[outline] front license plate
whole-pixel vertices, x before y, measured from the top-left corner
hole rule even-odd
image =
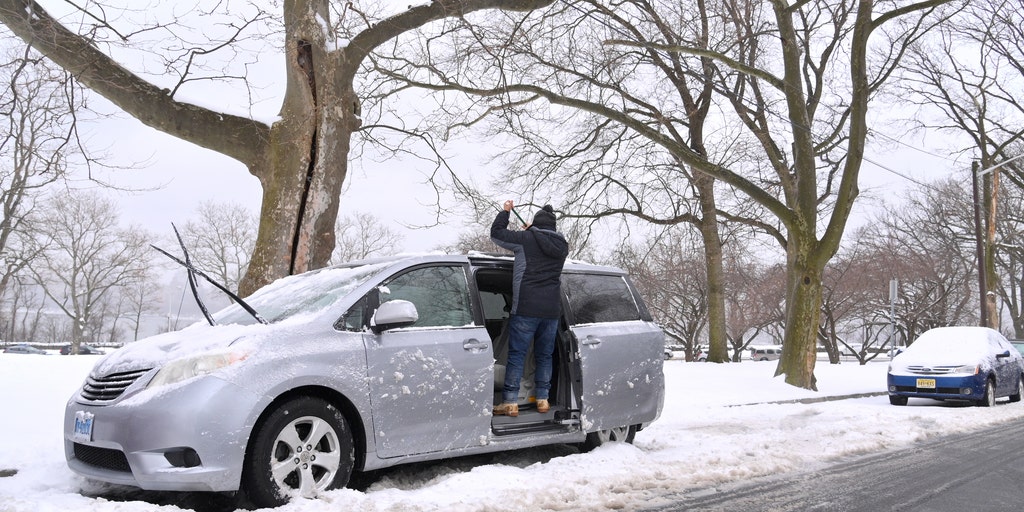
[[[918,378],[916,384],[918,388],[936,389],[936,383],[935,379],[930,379]]]
[[[81,411],[77,411],[75,417],[74,430],[72,436],[72,441],[83,442],[88,442],[92,441],[92,433],[94,422],[94,416],[92,413]]]

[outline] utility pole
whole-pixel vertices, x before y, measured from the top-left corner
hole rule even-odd
[[[979,326],[986,326],[988,315],[988,306],[987,289],[985,263],[985,248],[982,235],[982,223],[981,202],[979,196],[979,189],[978,182],[980,165],[978,161],[972,161],[972,191],[974,211],[974,220],[976,251],[978,270],[978,281],[980,310],[979,319]]]
[[[895,329],[896,318],[895,311],[895,305],[898,294],[898,280],[894,278],[890,280],[889,296],[890,302],[890,324],[889,345],[891,354],[895,355],[897,351]]]

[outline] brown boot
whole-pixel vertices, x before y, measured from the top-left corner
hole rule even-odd
[[[518,417],[518,403],[507,403],[507,402],[493,407],[493,415],[498,416],[504,415],[512,417]]]
[[[546,399],[537,399],[536,406],[537,412],[542,413],[546,413],[549,411],[550,407],[549,401]]]

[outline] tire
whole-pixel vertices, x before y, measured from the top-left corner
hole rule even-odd
[[[1017,392],[1009,396],[1009,402],[1020,402],[1024,393],[1024,375],[1021,375],[1018,381]]]
[[[320,492],[345,487],[354,469],[355,455],[351,429],[341,412],[324,400],[311,397],[298,397],[282,404],[259,423],[251,438],[243,466],[242,487],[249,500],[258,508],[269,508],[284,505],[295,496],[314,499]]]
[[[896,396],[890,395],[889,400],[891,405],[900,406],[906,406],[908,403],[908,397],[902,396]]]
[[[995,406],[995,388],[993,380],[990,379],[986,381],[985,392],[983,398],[976,403],[977,406],[982,407],[991,407]]]
[[[588,452],[600,446],[614,442],[624,442],[632,444],[635,437],[636,431],[635,426],[628,426],[588,433],[584,442],[581,447],[582,451]]]

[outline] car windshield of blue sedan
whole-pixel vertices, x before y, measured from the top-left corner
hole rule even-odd
[[[330,306],[388,265],[385,264],[355,266],[323,269],[280,279],[260,289],[244,300],[270,323],[275,323],[300,314],[312,314]],[[253,324],[257,321],[236,303],[214,314],[215,321],[219,324]]]

